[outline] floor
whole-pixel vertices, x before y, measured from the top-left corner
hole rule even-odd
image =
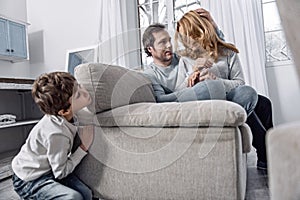
[[[248,154],[247,165],[247,185],[246,196],[245,200],[269,200],[270,198],[269,192],[268,177],[267,170],[258,170],[256,167],[256,154],[254,149]]]
[[[248,166],[247,183],[246,200],[269,200],[270,198],[268,186],[268,179],[267,172],[264,170],[257,170],[256,165],[256,155],[254,150],[248,154],[248,159],[247,164]],[[5,167],[7,168],[7,164],[4,167],[4,162],[0,163],[0,200],[17,200],[19,199],[17,195],[14,191],[12,187],[12,183],[11,178],[9,178],[1,179],[1,170]],[[5,162],[7,163],[7,159]]]

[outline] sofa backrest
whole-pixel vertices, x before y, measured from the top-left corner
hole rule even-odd
[[[98,63],[86,63],[80,65],[75,68],[75,77],[79,83],[83,85],[89,92],[92,98],[93,98],[93,102],[88,108],[91,112],[96,113],[102,112],[108,110],[118,107],[130,104],[142,102],[155,102],[155,98],[151,82],[140,72],[128,69],[118,66],[104,64]]]

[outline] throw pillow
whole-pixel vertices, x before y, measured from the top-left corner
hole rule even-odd
[[[131,70],[123,67],[112,65],[97,63],[87,63],[79,65],[75,69],[75,77],[79,83],[83,85],[90,93],[90,94],[93,99],[93,103],[87,108],[94,113],[98,113],[118,107],[135,103],[144,102],[155,102],[155,98],[151,82],[141,73],[137,71]]]

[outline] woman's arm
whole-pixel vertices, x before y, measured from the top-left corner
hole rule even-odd
[[[238,53],[232,52],[227,57],[227,62],[228,66],[225,67],[228,67],[228,75],[227,79],[225,78],[216,78],[223,81],[226,91],[227,92],[228,92],[232,89],[240,85],[244,85],[245,84],[244,77],[242,69],[241,63],[237,54]]]

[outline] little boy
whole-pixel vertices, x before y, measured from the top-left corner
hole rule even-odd
[[[31,131],[25,143],[18,154],[14,158],[12,162],[12,168],[14,173],[13,178],[14,189],[22,199],[36,199],[40,200],[51,199],[60,199],[64,200],[69,199],[75,200],[80,199],[88,200],[92,199],[92,191],[85,185],[72,173],[74,169],[80,162],[87,153],[87,151],[91,144],[94,136],[93,126],[87,126],[80,131],[81,144],[72,154],[73,141],[78,128],[74,125],[74,120],[73,116],[76,112],[90,104],[92,100],[87,90],[82,87],[78,84],[73,76],[65,72],[51,72],[53,73],[44,74],[35,80],[32,90],[32,95],[35,101],[45,115],[34,127]]]

